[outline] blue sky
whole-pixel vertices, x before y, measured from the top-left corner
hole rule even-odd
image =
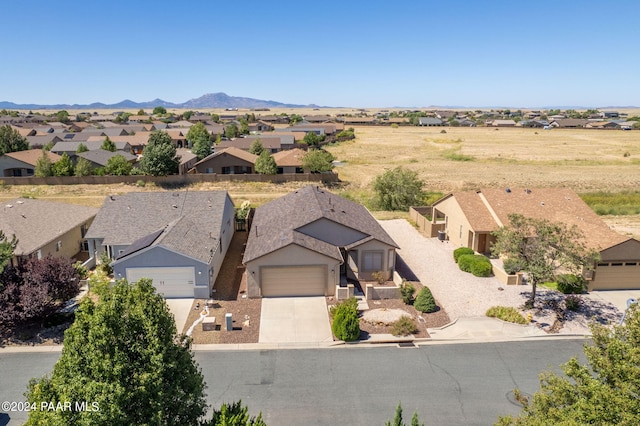
[[[357,107],[496,106],[523,107],[562,106],[590,107],[640,105],[640,32],[639,28],[640,4],[637,0],[599,1],[543,0],[535,2],[501,1],[376,1],[248,1],[239,2],[205,1],[35,1],[3,1],[1,32],[3,63],[0,67],[0,100],[21,103],[76,103],[165,100],[178,103],[213,92],[291,103]]]

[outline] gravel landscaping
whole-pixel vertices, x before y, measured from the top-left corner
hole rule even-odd
[[[555,307],[562,306],[563,295],[556,291],[544,289],[538,286],[536,308],[528,311],[523,309],[524,303],[530,295],[531,285],[507,286],[494,277],[480,278],[460,270],[452,258],[455,247],[448,242],[422,236],[410,223],[403,219],[379,221],[385,230],[401,248],[397,252],[402,261],[397,264],[405,263],[411,270],[419,281],[430,288],[435,298],[453,321],[457,318],[485,316],[486,310],[493,306],[508,306],[518,308],[525,317],[530,313],[534,323],[547,332],[566,334],[585,334],[590,332],[589,324],[594,321],[605,324],[618,322],[622,314],[613,306],[591,298],[587,295],[582,295],[583,304],[578,312],[564,311],[564,318],[559,323]]]

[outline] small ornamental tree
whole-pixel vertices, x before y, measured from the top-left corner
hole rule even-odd
[[[233,123],[226,126],[224,132],[226,137],[230,139],[238,137],[239,133],[239,130],[236,124]]]
[[[307,152],[304,156],[302,160],[303,168],[308,169],[313,173],[317,173],[330,171],[334,168],[333,162],[336,158],[330,153],[322,149],[312,149]]]
[[[437,311],[437,306],[434,298],[429,288],[424,286],[420,291],[415,299],[413,306],[414,306],[416,310],[426,313],[431,313]]]
[[[348,341],[354,341],[358,339],[360,334],[360,330],[357,306],[357,302],[355,298],[351,298],[340,303],[335,306],[332,312],[333,316],[332,330],[334,334],[339,340]]]
[[[101,149],[108,151],[114,152],[118,149],[117,148],[114,142],[107,136],[105,140],[103,142],[101,146]]]
[[[192,153],[198,156],[198,160],[200,160],[211,154],[211,135],[202,122],[198,122],[198,123],[190,127],[186,137],[192,147]]]
[[[76,153],[80,153],[89,151],[88,147],[83,143],[79,143],[79,144],[76,150]]]
[[[206,423],[205,426],[266,426],[266,424],[262,418],[262,412],[257,417],[249,416],[247,407],[242,405],[242,401],[240,400],[233,403],[224,403],[219,410],[214,410],[211,421]]]
[[[555,223],[545,219],[528,218],[518,214],[510,214],[509,219],[509,225],[501,228],[492,234],[497,238],[490,250],[495,255],[502,255],[521,262],[522,269],[527,275],[532,287],[530,299],[526,303],[527,308],[533,308],[535,301],[537,284],[548,281],[554,281],[557,271],[565,271],[571,273],[580,273],[582,268],[592,268],[598,257],[598,253],[585,245],[583,233],[575,226],[569,227],[563,223]]]
[[[396,167],[383,173],[375,178],[374,183],[374,190],[377,196],[377,200],[380,207],[385,210],[408,210],[410,206],[420,205],[424,195],[423,188],[423,182],[418,178],[417,173],[411,170],[400,167]]]
[[[28,401],[39,407],[43,403],[58,405],[68,401],[87,402],[91,410],[38,410],[29,412],[28,424],[66,425],[79,424],[118,425],[198,425],[206,413],[205,385],[202,374],[193,358],[188,338],[177,334],[175,322],[163,297],[157,293],[150,280],[142,279],[132,285],[122,280],[106,290],[96,305],[90,298],[84,298],[75,314],[75,321],[65,333],[63,351],[50,376],[31,380],[26,395]]]
[[[303,138],[303,142],[310,147],[319,147],[320,143],[324,140],[324,137],[319,135],[314,132],[307,132]]]
[[[258,157],[255,162],[255,168],[256,172],[260,174],[275,175],[277,172],[277,165],[272,155],[265,149]]]
[[[91,164],[87,159],[80,157],[79,157],[76,163],[74,170],[74,175],[79,177],[84,176],[88,176],[92,174],[92,168]]]

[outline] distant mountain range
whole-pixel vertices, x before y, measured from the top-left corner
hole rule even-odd
[[[98,102],[90,104],[57,104],[53,105],[31,104],[18,104],[6,101],[0,101],[0,109],[26,110],[49,109],[55,110],[68,109],[76,110],[81,109],[95,110],[96,109],[122,109],[153,108],[160,106],[167,108],[193,109],[206,108],[278,108],[322,108],[316,105],[306,105],[290,104],[267,100],[262,100],[250,98],[230,96],[224,93],[209,93],[197,98],[191,99],[183,103],[173,103],[158,99],[146,102],[135,102],[127,99],[114,104],[106,104]]]

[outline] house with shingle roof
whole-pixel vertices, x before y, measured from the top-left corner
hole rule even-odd
[[[0,229],[9,240],[15,235],[18,241],[12,261],[14,265],[31,257],[43,258],[49,255],[56,257],[75,257],[81,252],[87,252],[86,241],[84,237],[98,210],[97,208],[70,204],[58,203],[43,200],[19,198],[2,203],[0,207]]]
[[[9,177],[34,176],[37,163],[40,158],[44,155],[44,151],[40,149],[31,149],[27,150],[7,153],[1,156],[0,157],[0,173],[2,176]],[[57,162],[61,157],[55,153],[47,152],[48,157],[52,163]]]
[[[303,159],[307,152],[299,148],[292,149],[278,152],[272,155],[277,165],[277,174],[300,173],[304,173],[303,164]]]
[[[446,195],[431,206],[431,222],[427,234],[433,236],[438,231],[443,232],[447,241],[457,247],[468,247],[480,253],[488,253],[495,238],[492,233],[501,227],[509,225],[509,214],[518,214],[528,217],[563,223],[569,226],[575,225],[584,234],[586,246],[599,252],[602,259],[588,278],[590,289],[640,289],[640,241],[615,232],[570,188],[548,188],[520,189],[508,188],[454,192]]]
[[[272,153],[275,153],[284,149],[288,149],[293,148],[295,142],[293,134],[270,134],[268,135],[258,135],[232,139],[233,140],[224,140],[218,145],[216,149],[221,148],[235,147],[236,148],[248,151],[255,140],[259,138],[264,148],[268,150]]]
[[[247,284],[249,297],[306,296],[328,296],[336,294],[336,286],[347,286],[347,278],[359,280],[371,280],[373,272],[382,272],[386,280],[393,276],[395,265],[395,252],[397,245],[365,207],[315,186],[307,186],[257,208],[252,223],[243,260],[247,270]]]
[[[86,235],[90,252],[96,259],[105,251],[113,260],[112,264],[115,279],[125,278],[131,283],[143,278],[152,279],[155,287],[166,297],[184,297],[209,298],[235,229],[234,205],[226,191],[165,191],[161,192],[135,192],[107,197]]]
[[[75,154],[78,157],[88,160],[93,168],[103,167],[107,165],[108,161],[112,158],[118,155],[123,156],[128,163],[134,164],[137,160],[137,156],[125,151],[109,151],[101,149],[98,149]]]
[[[247,151],[232,146],[225,148],[216,148],[216,152],[202,159],[195,164],[194,169],[194,173],[239,174],[250,174],[254,173],[255,163],[257,156]]]

